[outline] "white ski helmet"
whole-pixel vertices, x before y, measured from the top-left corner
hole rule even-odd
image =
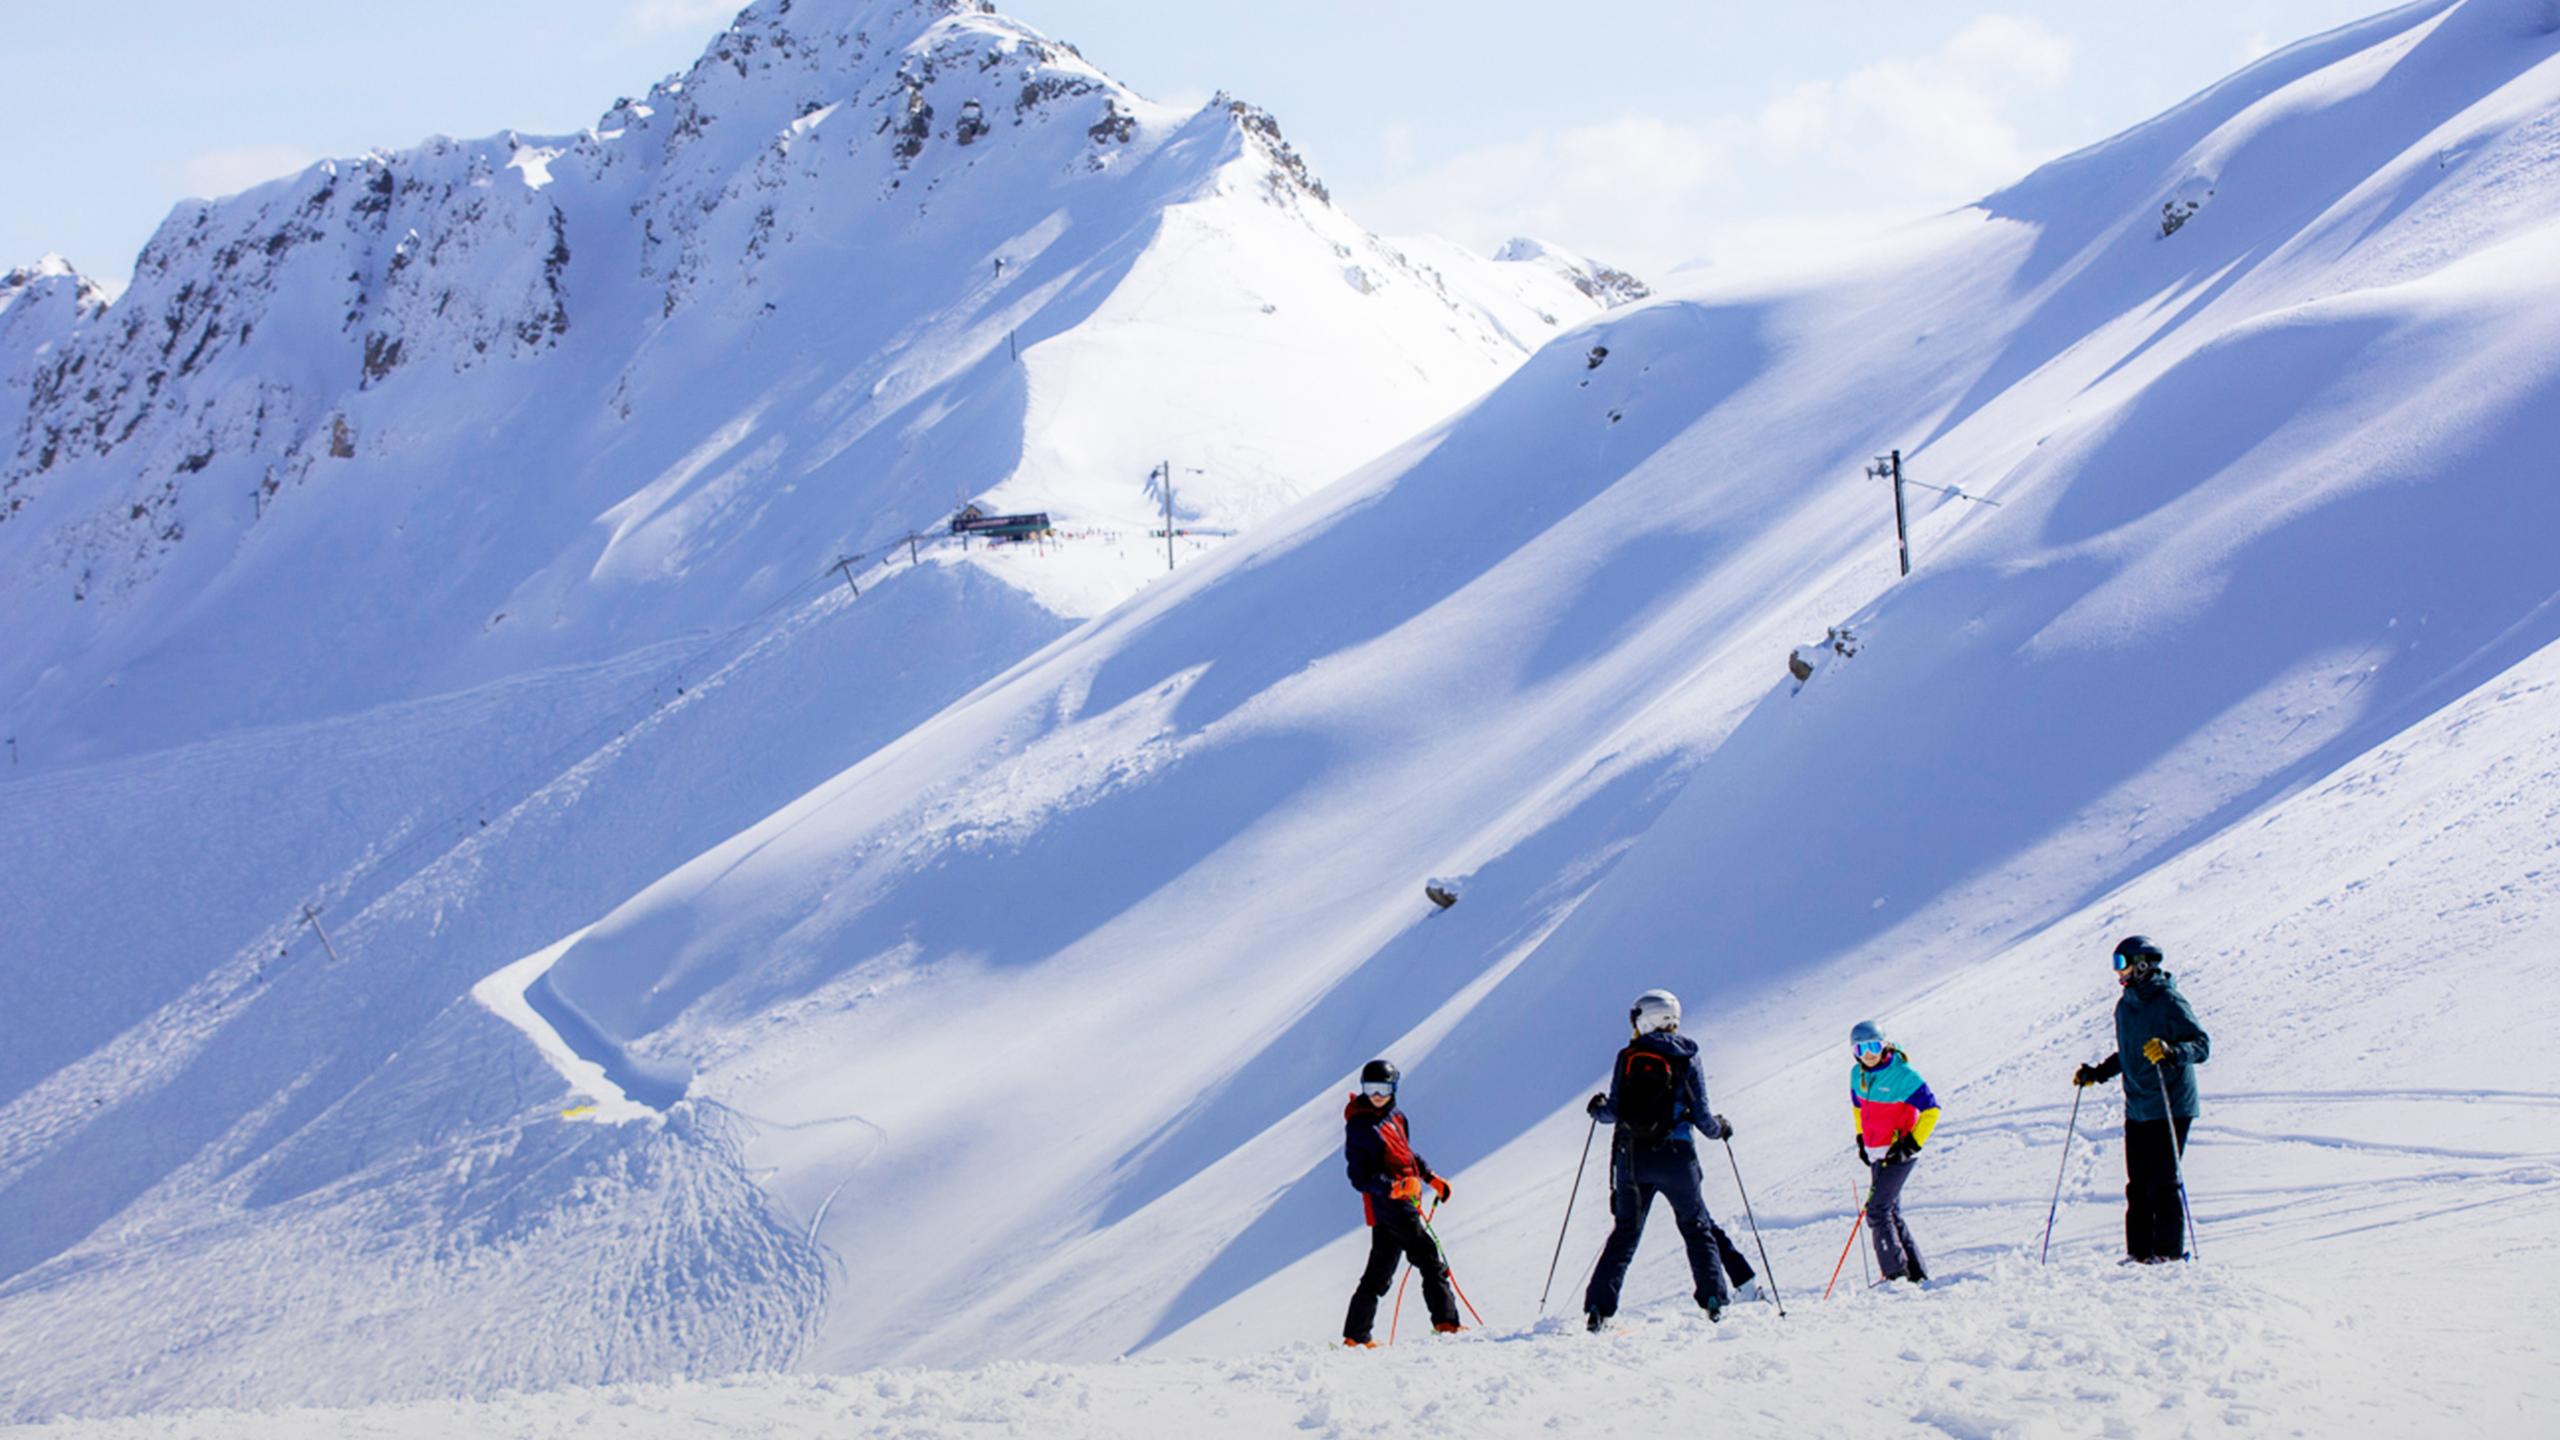
[[[1638,1035],[1661,1031],[1677,1030],[1681,1018],[1681,1006],[1677,997],[1666,989],[1652,989],[1637,997],[1630,1011],[1630,1022]]]

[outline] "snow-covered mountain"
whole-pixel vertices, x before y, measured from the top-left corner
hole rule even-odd
[[[1161,463],[1173,466],[1174,557],[1185,562],[1495,383],[1546,335],[1602,308],[1548,271],[1376,239],[1338,211],[1269,115],[1225,97],[1191,114],[1152,104],[1029,27],[957,0],[768,0],[744,10],[694,65],[575,136],[446,140],[339,162],[171,216],[112,305],[59,261],[9,276],[0,321],[0,727],[11,743],[0,834],[0,1024],[0,1284],[139,1213],[274,1221],[264,1157],[458,1006],[473,983],[869,752],[1167,567]],[[637,1280],[627,1335],[520,1349],[497,1370],[458,1332],[409,1348],[409,1374],[631,1375],[788,1355],[788,1338],[706,1346]],[[959,502],[1052,515],[1049,543],[962,547],[941,529]],[[781,1266],[780,1320],[697,1276],[723,1323],[784,1338],[815,1292]],[[201,1204],[206,1165],[233,1200]]]
[[[2425,0],[2278,52],[2165,115],[1831,271],[1671,294],[1587,321],[1467,409],[984,681],[948,658],[967,637],[835,629],[875,595],[796,605],[757,665],[733,666],[578,770],[351,913],[333,966],[307,940],[270,976],[272,945],[27,1067],[0,1119],[0,1320],[15,1411],[380,1398],[745,1365],[1222,1355],[1327,1333],[1356,1266],[1358,1215],[1338,1172],[1341,1086],[1374,1053],[1402,1062],[1418,1143],[1458,1186],[1439,1228],[1495,1330],[1528,1325],[1599,1078],[1635,990],[1668,983],[1684,995],[1779,1275],[1797,1297],[1834,1264],[1854,1196],[1838,1095],[1849,1023],[1881,1017],[1949,1108],[1913,1198],[1915,1230],[1972,1293],[1894,1297],[1901,1314],[1792,1339],[1737,1316],[1708,1345],[1602,1351],[1658,1392],[1701,1352],[1799,1429],[1873,1406],[1970,1433],[2067,1406],[2099,1425],[2249,1423],[2278,1401],[2348,1424],[2380,1402],[2540,1384],[2532,1304],[2560,1275],[2523,1223],[2553,1175],[2510,1043],[2560,1024],[2560,990],[2538,964],[2560,919],[2549,740],[2560,500],[2537,476],[2560,428],[2560,26],[2543,0]],[[2041,1228],[2079,1061],[2106,1051],[2106,949],[2132,928],[2157,936],[2217,1038],[2190,1180],[2213,1274],[2191,1293],[2100,1274],[2116,1155],[2105,1101],[2083,1114],[2061,1240],[2089,1303],[2011,1267]],[[1320,1431],[1353,1412],[1444,1426],[1446,1384],[1528,1427],[1582,1384],[1579,1335],[1534,1336],[1337,1384],[1310,1356],[1151,1368],[1165,1406],[1221,1382]],[[261,739],[345,776],[418,765],[505,722],[547,750],[622,678],[601,665]],[[144,808],[265,753],[246,740],[19,782],[9,808],[76,836],[101,808]],[[863,1385],[909,1420],[1057,1422],[1076,1382],[986,1382]],[[877,595],[902,627],[1008,611],[957,565],[928,565]],[[782,766],[729,795],[739,747],[823,756],[834,688],[846,764],[756,815]],[[584,913],[560,913],[666,846],[634,837],[735,819],[732,831]],[[1915,574],[1897,579],[1888,491],[1865,467],[1892,449],[1914,487]],[[572,609],[553,630],[639,633],[646,598]],[[2475,1243],[2504,1263],[2454,1299],[2428,1278]],[[130,992],[71,979],[47,1014],[106,1014]],[[1666,1236],[1637,1271],[1636,1299],[1680,1296]],[[888,701],[814,657],[847,632]],[[954,407],[905,432],[928,451],[978,433]],[[1579,1265],[1603,1227],[1586,1182],[1565,1251]],[[769,471],[747,472],[729,503],[793,507]],[[65,862],[19,840],[20,874],[63,874]]]
[[[1190,115],[1145,102],[1056,41],[963,0],[767,0],[744,11],[695,66],[572,137],[499,136],[322,164],[229,201],[182,205],[141,255],[130,290],[112,307],[10,328],[0,358],[29,381],[0,480],[11,610],[31,640],[6,656],[7,724],[56,759],[124,753],[172,734],[131,716],[201,699],[203,674],[272,671],[279,650],[343,652],[186,724],[294,718],[606,654],[752,613],[835,560],[938,525],[961,501],[1051,512],[1063,527],[1144,530],[1163,512],[1153,468],[1174,461],[1178,524],[1229,531],[1274,510],[1484,388],[1550,332],[1601,307],[1538,266],[1415,262],[1344,217],[1268,115],[1225,97]],[[1164,567],[1136,543],[1008,569],[1009,579],[1071,616],[1105,608]],[[313,556],[354,532],[362,554]],[[399,608],[362,603],[406,586]]]

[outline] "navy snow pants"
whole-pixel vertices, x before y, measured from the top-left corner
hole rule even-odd
[[[1651,1204],[1657,1195],[1668,1199],[1687,1253],[1697,1300],[1722,1306],[1730,1298],[1723,1256],[1738,1253],[1707,1211],[1702,1192],[1702,1174],[1693,1144],[1677,1141],[1657,1147],[1613,1147],[1611,1210],[1616,1221],[1586,1292],[1585,1313],[1605,1318],[1616,1314],[1623,1282],[1636,1252]]]
[[[1866,1209],[1866,1221],[1875,1249],[1879,1272],[1884,1279],[1926,1279],[1926,1270],[1899,1208],[1900,1194],[1916,1165],[1916,1158],[1898,1163],[1879,1161],[1871,1168],[1871,1190]]]

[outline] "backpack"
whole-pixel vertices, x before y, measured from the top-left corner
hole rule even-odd
[[[1615,1108],[1619,1131],[1636,1144],[1650,1146],[1669,1141],[1677,1121],[1676,1106],[1680,1091],[1679,1059],[1656,1052],[1630,1047],[1622,1053]]]

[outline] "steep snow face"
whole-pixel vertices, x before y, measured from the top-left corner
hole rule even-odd
[[[752,1181],[740,1128],[718,1113],[637,1129],[557,1128],[576,1096],[472,988],[914,727],[1072,626],[1486,389],[1543,337],[1591,313],[1478,256],[1420,262],[1342,217],[1270,116],[1226,97],[1192,114],[1149,104],[1060,44],[974,4],[767,0],[744,11],[693,66],[574,136],[445,140],[333,163],[170,218],[111,307],[57,265],[12,282],[0,315],[0,728],[11,738],[0,803],[0,1281],[13,1355],[53,1304],[146,1304],[176,1272],[133,1260],[132,1226],[170,1236],[212,1287],[156,1353],[193,1357],[105,1387],[63,1371],[8,1392],[7,1408],[413,1392],[777,1363],[796,1356],[831,1283],[806,1222]],[[1049,543],[964,547],[941,531],[959,501],[1052,514]],[[516,1316],[499,1344],[455,1313]],[[288,1263],[303,1278],[290,1294],[256,1278]]]
[[[829,1309],[815,1360],[1105,1354],[1182,1334],[1213,1312],[1228,1343],[1304,1331],[1310,1292],[1261,1287],[1350,1226],[1333,1152],[1338,1084],[1372,1053],[1398,1056],[1443,1165],[1513,1145],[1567,1155],[1627,994],[1666,981],[1693,998],[1723,1090],[1774,1094],[1766,1153],[1791,1177],[1835,1153],[1836,1037],[1984,962],[2106,950],[2119,910],[2021,950],[2120,885],[2342,765],[2560,634],[2543,547],[2560,518],[2531,461],[2560,437],[2560,238],[2546,136],[2560,98],[2560,49],[2508,3],[2415,6],[2285,52],[2167,116],[1817,283],[1690,295],[1614,317],[1541,354],[1483,403],[1166,588],[1152,592],[636,897],[563,952],[541,985],[580,1025],[770,1127],[752,1146],[865,1301]],[[1553,1201],[1525,1159],[1464,1188],[1475,1243],[1526,1270]],[[1894,586],[1888,494],[1861,469],[1892,446],[1913,478],[1998,503],[1914,492],[1920,573]],[[1864,643],[1796,694],[1782,667],[1790,646],[1845,620]],[[2215,202],[2165,238],[2158,206],[2210,155]],[[2049,1009],[1948,1046],[1970,1056],[2037,1048]],[[2148,892],[2139,927],[2205,952],[2173,893]],[[2528,915],[2549,910],[2549,869],[2501,874]],[[1469,877],[1460,906],[1433,916],[1422,878]],[[1981,1106],[2041,1079],[2003,1070]]]

